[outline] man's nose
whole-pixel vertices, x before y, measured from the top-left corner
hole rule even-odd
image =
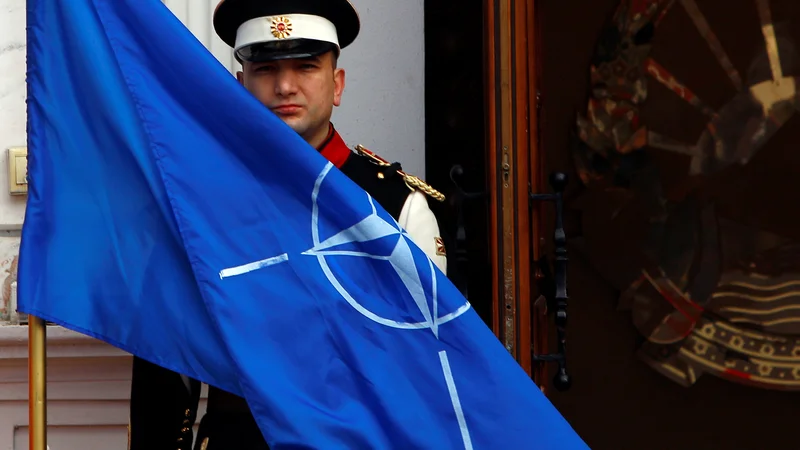
[[[276,95],[285,96],[291,95],[297,93],[297,77],[293,70],[279,70],[277,74],[275,87],[276,91]]]

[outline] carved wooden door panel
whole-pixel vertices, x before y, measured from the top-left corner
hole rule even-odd
[[[600,37],[591,68],[592,95],[577,122],[579,141],[572,156],[586,192],[572,205],[582,212],[583,239],[575,245],[620,293],[620,308],[631,311],[633,323],[644,338],[638,355],[655,370],[683,386],[691,386],[705,373],[753,387],[800,391],[800,236],[795,209],[800,161],[796,153],[799,69],[797,48],[800,11],[795,0],[739,0],[732,3],[654,0],[623,0]],[[737,9],[737,15],[728,14],[727,8]],[[617,258],[608,257],[613,248]]]
[[[632,449],[783,448],[794,439],[800,392],[800,326],[800,252],[800,214],[797,208],[800,128],[796,77],[800,76],[800,3],[795,0],[598,0],[575,9],[574,2],[541,2],[545,58],[542,84],[544,150],[549,170],[565,170],[571,175],[564,205],[570,261],[569,369],[575,380],[569,393],[550,392],[550,399],[593,448]],[[625,423],[624,439],[620,439],[617,423]]]

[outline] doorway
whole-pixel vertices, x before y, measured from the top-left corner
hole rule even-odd
[[[426,0],[425,5],[425,78],[426,180],[446,195],[446,202],[436,206],[441,227],[449,237],[448,256],[455,273],[453,280],[487,325],[492,325],[492,268],[490,242],[487,238],[489,231],[489,205],[486,193],[487,185],[484,91],[484,35],[475,31],[484,29],[482,1]]]

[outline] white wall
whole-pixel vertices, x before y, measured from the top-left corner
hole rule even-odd
[[[26,124],[25,99],[26,95],[25,76],[26,65],[25,44],[25,0],[0,0],[0,224],[21,224],[24,214],[25,196],[9,196],[7,185],[7,147],[26,146]]]
[[[360,36],[352,45],[344,50],[340,61],[347,74],[347,83],[342,105],[334,114],[334,123],[351,146],[359,143],[392,161],[400,161],[407,172],[425,178],[424,77],[424,43],[423,0],[351,0],[360,13],[362,27]]]

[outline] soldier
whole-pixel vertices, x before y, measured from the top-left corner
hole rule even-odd
[[[237,77],[241,84],[268,108],[375,199],[406,229],[416,243],[443,272],[447,271],[445,248],[436,219],[428,204],[428,196],[442,201],[444,197],[417,178],[404,173],[398,163],[390,164],[360,146],[353,151],[348,147],[330,122],[333,107],[340,104],[345,84],[345,72],[336,64],[340,51],[354,41],[360,29],[359,15],[348,0],[222,0],[215,10],[213,24],[220,38],[231,47],[242,68]],[[195,422],[200,392],[200,383],[135,357],[133,371],[130,413],[130,448],[134,450],[188,450],[192,448],[192,426]],[[195,450],[260,450],[268,447],[244,399],[209,385],[207,411],[201,422],[194,446]]]

